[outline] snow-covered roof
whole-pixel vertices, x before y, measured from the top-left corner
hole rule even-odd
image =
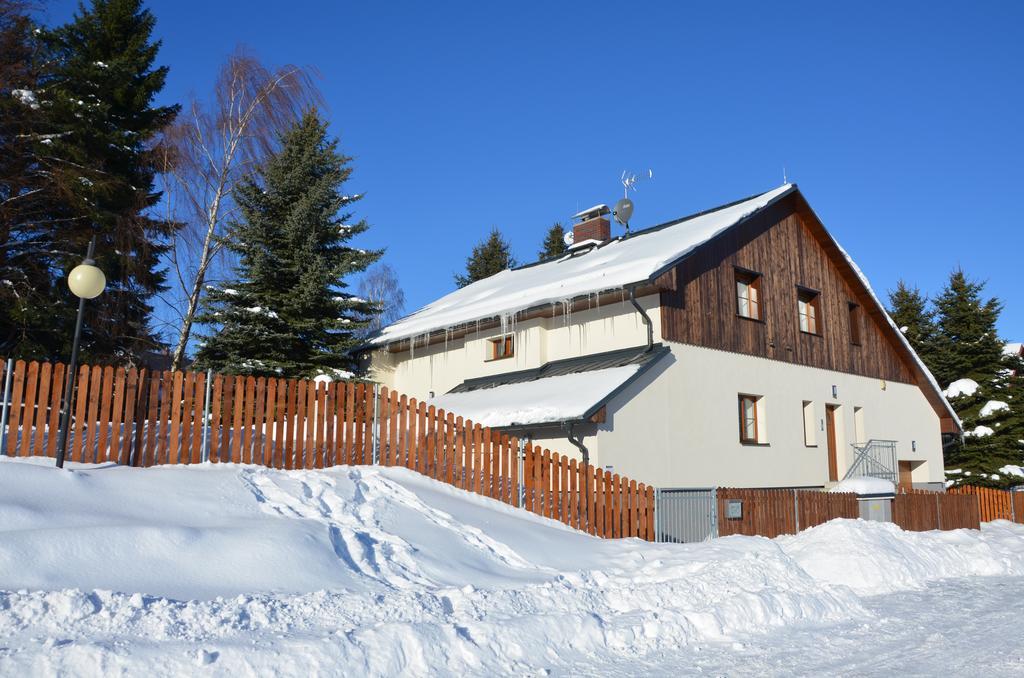
[[[369,341],[372,346],[423,336],[433,331],[489,319],[504,317],[544,304],[567,303],[575,298],[646,282],[700,245],[754,213],[772,204],[796,188],[791,183],[746,200],[649,230],[634,233],[631,237],[615,239],[599,247],[542,263],[504,271],[450,293],[387,327]]]
[[[642,369],[639,364],[558,376],[470,391],[444,394],[428,400],[428,404],[455,413],[478,424],[489,427],[505,427],[519,425],[537,425],[580,420],[589,414]]]
[[[1005,355],[1013,356],[1022,355],[1022,348],[1024,348],[1024,344],[1020,342],[1008,342],[1004,345],[1004,349],[1003,351]]]

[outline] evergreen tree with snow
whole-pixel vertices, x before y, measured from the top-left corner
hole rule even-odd
[[[511,253],[511,245],[504,238],[499,230],[495,226],[487,238],[474,247],[471,255],[467,258],[465,274],[455,274],[456,285],[463,287],[493,275],[507,269],[515,267],[517,264]]]
[[[202,340],[196,358],[197,366],[227,373],[294,377],[336,376],[355,367],[350,351],[359,343],[359,334],[379,307],[374,303],[346,293],[346,279],[367,269],[383,252],[354,249],[348,241],[369,229],[365,219],[352,223],[351,205],[362,196],[342,194],[341,189],[352,173],[351,159],[339,153],[337,140],[328,138],[327,124],[312,110],[280,139],[280,148],[235,192],[241,218],[230,225],[223,244],[238,257],[237,279],[209,291],[199,321],[218,328]]]
[[[964,440],[947,452],[946,467],[963,471],[954,477],[957,482],[999,486],[1007,481],[998,470],[1007,464],[1020,465],[1021,446],[1018,441],[1024,434],[1018,422],[1022,404],[1019,393],[1020,383],[1012,376],[1008,359],[1003,353],[1004,343],[998,336],[996,325],[1003,304],[997,298],[983,299],[984,283],[970,280],[961,269],[950,274],[949,283],[935,300],[936,334],[935,349],[928,366],[942,385],[948,384],[947,397],[963,422]]]
[[[901,279],[894,290],[889,292],[889,314],[915,351],[926,364],[930,365],[934,356],[937,330],[935,324],[933,312],[928,308],[928,298],[918,288],[909,286]]]
[[[548,231],[542,244],[542,248],[538,254],[538,258],[542,260],[560,256],[565,253],[568,249],[564,239],[565,235],[565,231],[563,225],[559,222],[555,222]]]
[[[1002,368],[1004,343],[998,336],[996,325],[1003,304],[996,298],[982,299],[981,294],[984,288],[984,283],[968,279],[964,272],[959,269],[951,273],[948,284],[934,301],[938,334],[934,356],[929,366],[940,384],[948,384],[957,379],[968,378],[981,382],[991,379]]]
[[[38,357],[66,359],[78,304],[63,281],[67,271],[80,262],[92,237],[97,237],[96,260],[108,279],[105,293],[89,303],[82,348],[84,360],[134,362],[140,354],[158,345],[151,325],[152,297],[162,290],[165,276],[158,262],[176,225],[151,214],[161,195],[155,190],[156,160],[151,148],[158,134],[175,118],[177,106],[154,106],[154,99],[163,87],[168,68],[154,66],[161,43],[151,40],[156,18],[136,0],[93,0],[90,6],[81,5],[70,23],[38,34],[46,64],[33,95],[43,122],[31,134],[36,160],[34,171],[44,172],[56,190],[41,223],[45,224],[45,247],[39,248],[37,263],[49,269],[52,279],[47,289],[48,298],[39,302],[45,326],[30,328]]]
[[[0,355],[31,359],[51,357],[48,350],[52,289],[56,281],[53,272],[54,247],[50,237],[54,207],[61,200],[54,174],[40,153],[39,137],[47,130],[46,119],[48,112],[39,99],[41,63],[40,45],[26,5],[16,0],[0,0]]]

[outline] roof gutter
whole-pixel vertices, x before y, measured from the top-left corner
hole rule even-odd
[[[640,315],[647,328],[647,347],[645,352],[650,352],[653,348],[654,342],[653,323],[651,318],[643,308],[637,301],[635,295],[636,285],[633,285],[628,288],[630,302]]]
[[[567,434],[568,441],[577,448],[580,452],[582,460],[584,484],[584,489],[589,489],[590,477],[590,464],[589,451],[582,441],[582,437],[575,435],[573,423],[563,423]],[[584,515],[580,517],[580,525],[589,524],[591,513],[591,491],[582,492],[585,496]]]

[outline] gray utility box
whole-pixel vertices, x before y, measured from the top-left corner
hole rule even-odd
[[[859,517],[864,520],[868,520],[884,522],[892,522],[892,504],[895,495],[890,493],[880,494],[858,495],[859,511]]]

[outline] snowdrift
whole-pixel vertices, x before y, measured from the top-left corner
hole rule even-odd
[[[725,642],[775,627],[871,618],[859,596],[922,586],[938,578],[980,575],[1024,575],[1024,528],[1001,522],[978,532],[905,533],[890,525],[837,521],[779,540],[735,536],[704,544],[668,545],[594,539],[558,524],[395,468],[340,467],[329,471],[280,471],[233,465],[141,469],[84,465],[63,473],[43,462],[0,462],[0,647],[0,673],[7,675],[151,673],[161,675],[221,674],[488,675],[563,669],[576,663],[637,657],[694,643]]]

